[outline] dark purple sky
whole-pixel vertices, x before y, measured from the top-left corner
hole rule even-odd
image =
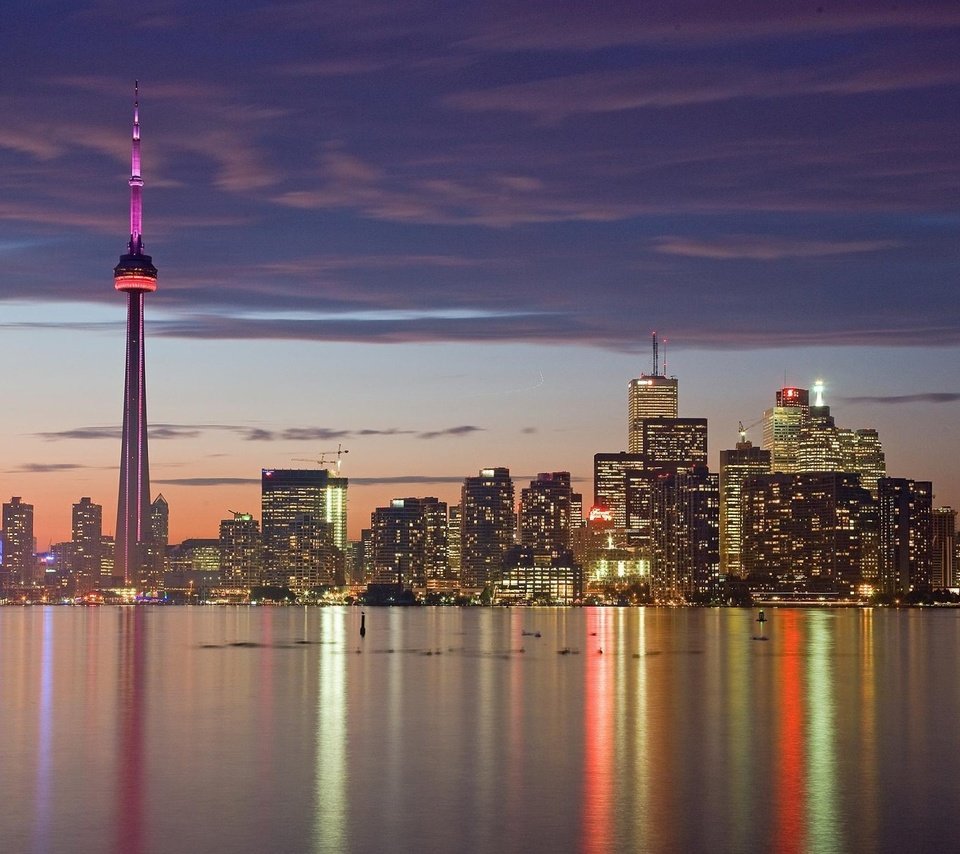
[[[960,232],[960,6],[956,2],[256,3],[50,3],[12,1],[0,28],[0,296],[5,306],[0,338],[13,411],[6,419],[0,492],[32,498],[44,525],[56,533],[78,494],[92,492],[111,514],[121,386],[122,308],[109,277],[124,242],[132,81],[141,78],[146,244],[160,270],[160,290],[148,300],[151,420],[172,425],[179,442],[154,442],[155,477],[171,500],[175,529],[209,534],[232,499],[256,510],[258,469],[351,441],[351,477],[388,480],[390,494],[423,494],[425,489],[499,463],[527,476],[537,469],[569,469],[586,478],[592,453],[623,446],[626,380],[646,367],[650,330],[668,335],[684,415],[709,415],[713,453],[735,441],[736,421],[755,421],[783,379],[803,385],[824,374],[839,424],[881,427],[892,474],[943,478],[942,498],[960,502],[957,452]],[[358,490],[354,506],[360,521],[371,503]],[[177,500],[199,521],[177,519]]]

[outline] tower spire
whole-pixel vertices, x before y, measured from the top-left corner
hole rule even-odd
[[[151,578],[146,561],[150,544],[150,535],[147,524],[150,505],[144,335],[144,296],[156,290],[158,273],[151,257],[143,252],[142,229],[142,181],[140,170],[139,82],[135,86],[131,154],[130,201],[130,236],[127,253],[121,256],[114,270],[115,289],[127,294],[126,359],[119,487],[117,515],[115,570],[129,587],[144,584]]]
[[[132,136],[131,147],[131,176],[128,182],[131,190],[130,207],[130,234],[129,251],[131,255],[142,255],[142,192],[143,182],[141,173],[139,106],[139,81],[135,81]]]
[[[653,364],[653,371],[652,376],[659,376],[659,355],[657,334],[655,330],[652,334]]]

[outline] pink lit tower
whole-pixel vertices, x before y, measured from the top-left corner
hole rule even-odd
[[[141,580],[145,551],[145,542],[149,535],[150,486],[148,457],[144,344],[144,295],[156,290],[158,272],[150,256],[144,253],[142,235],[142,180],[140,166],[140,132],[137,82],[135,86],[132,139],[132,166],[130,180],[130,237],[127,253],[121,256],[114,270],[115,289],[127,294],[128,304],[126,344],[126,358],[118,510],[115,543],[115,575],[123,577],[125,586],[138,586]]]

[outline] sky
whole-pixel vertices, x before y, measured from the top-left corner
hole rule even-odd
[[[509,466],[519,491],[539,471],[569,470],[590,505],[593,453],[626,448],[626,383],[651,368],[650,333],[666,339],[667,372],[679,378],[681,416],[708,417],[711,466],[736,442],[738,421],[759,444],[759,420],[780,386],[822,379],[838,426],[879,429],[891,476],[933,480],[937,504],[960,506],[960,299],[960,6],[955,1],[671,2],[367,2],[56,2],[11,0],[0,32],[0,289],[0,497],[21,496],[34,505],[38,549],[70,537],[70,506],[85,495],[104,505],[105,534],[115,527],[126,300],[112,288],[112,270],[128,239],[129,153],[134,78],[140,80],[145,247],[159,269],[159,288],[147,300],[147,387],[152,488],[170,502],[171,541],[213,535],[231,510],[258,513],[260,468],[305,467],[342,444],[352,537],[389,498],[432,495],[456,502],[462,479],[484,467]]]

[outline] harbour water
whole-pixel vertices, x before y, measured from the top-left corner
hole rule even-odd
[[[553,609],[417,608],[366,609],[366,636],[362,638],[360,608],[131,607],[0,607],[0,850],[7,852],[411,852],[960,851],[960,610],[767,609],[766,642],[754,641],[756,612],[736,609]]]

